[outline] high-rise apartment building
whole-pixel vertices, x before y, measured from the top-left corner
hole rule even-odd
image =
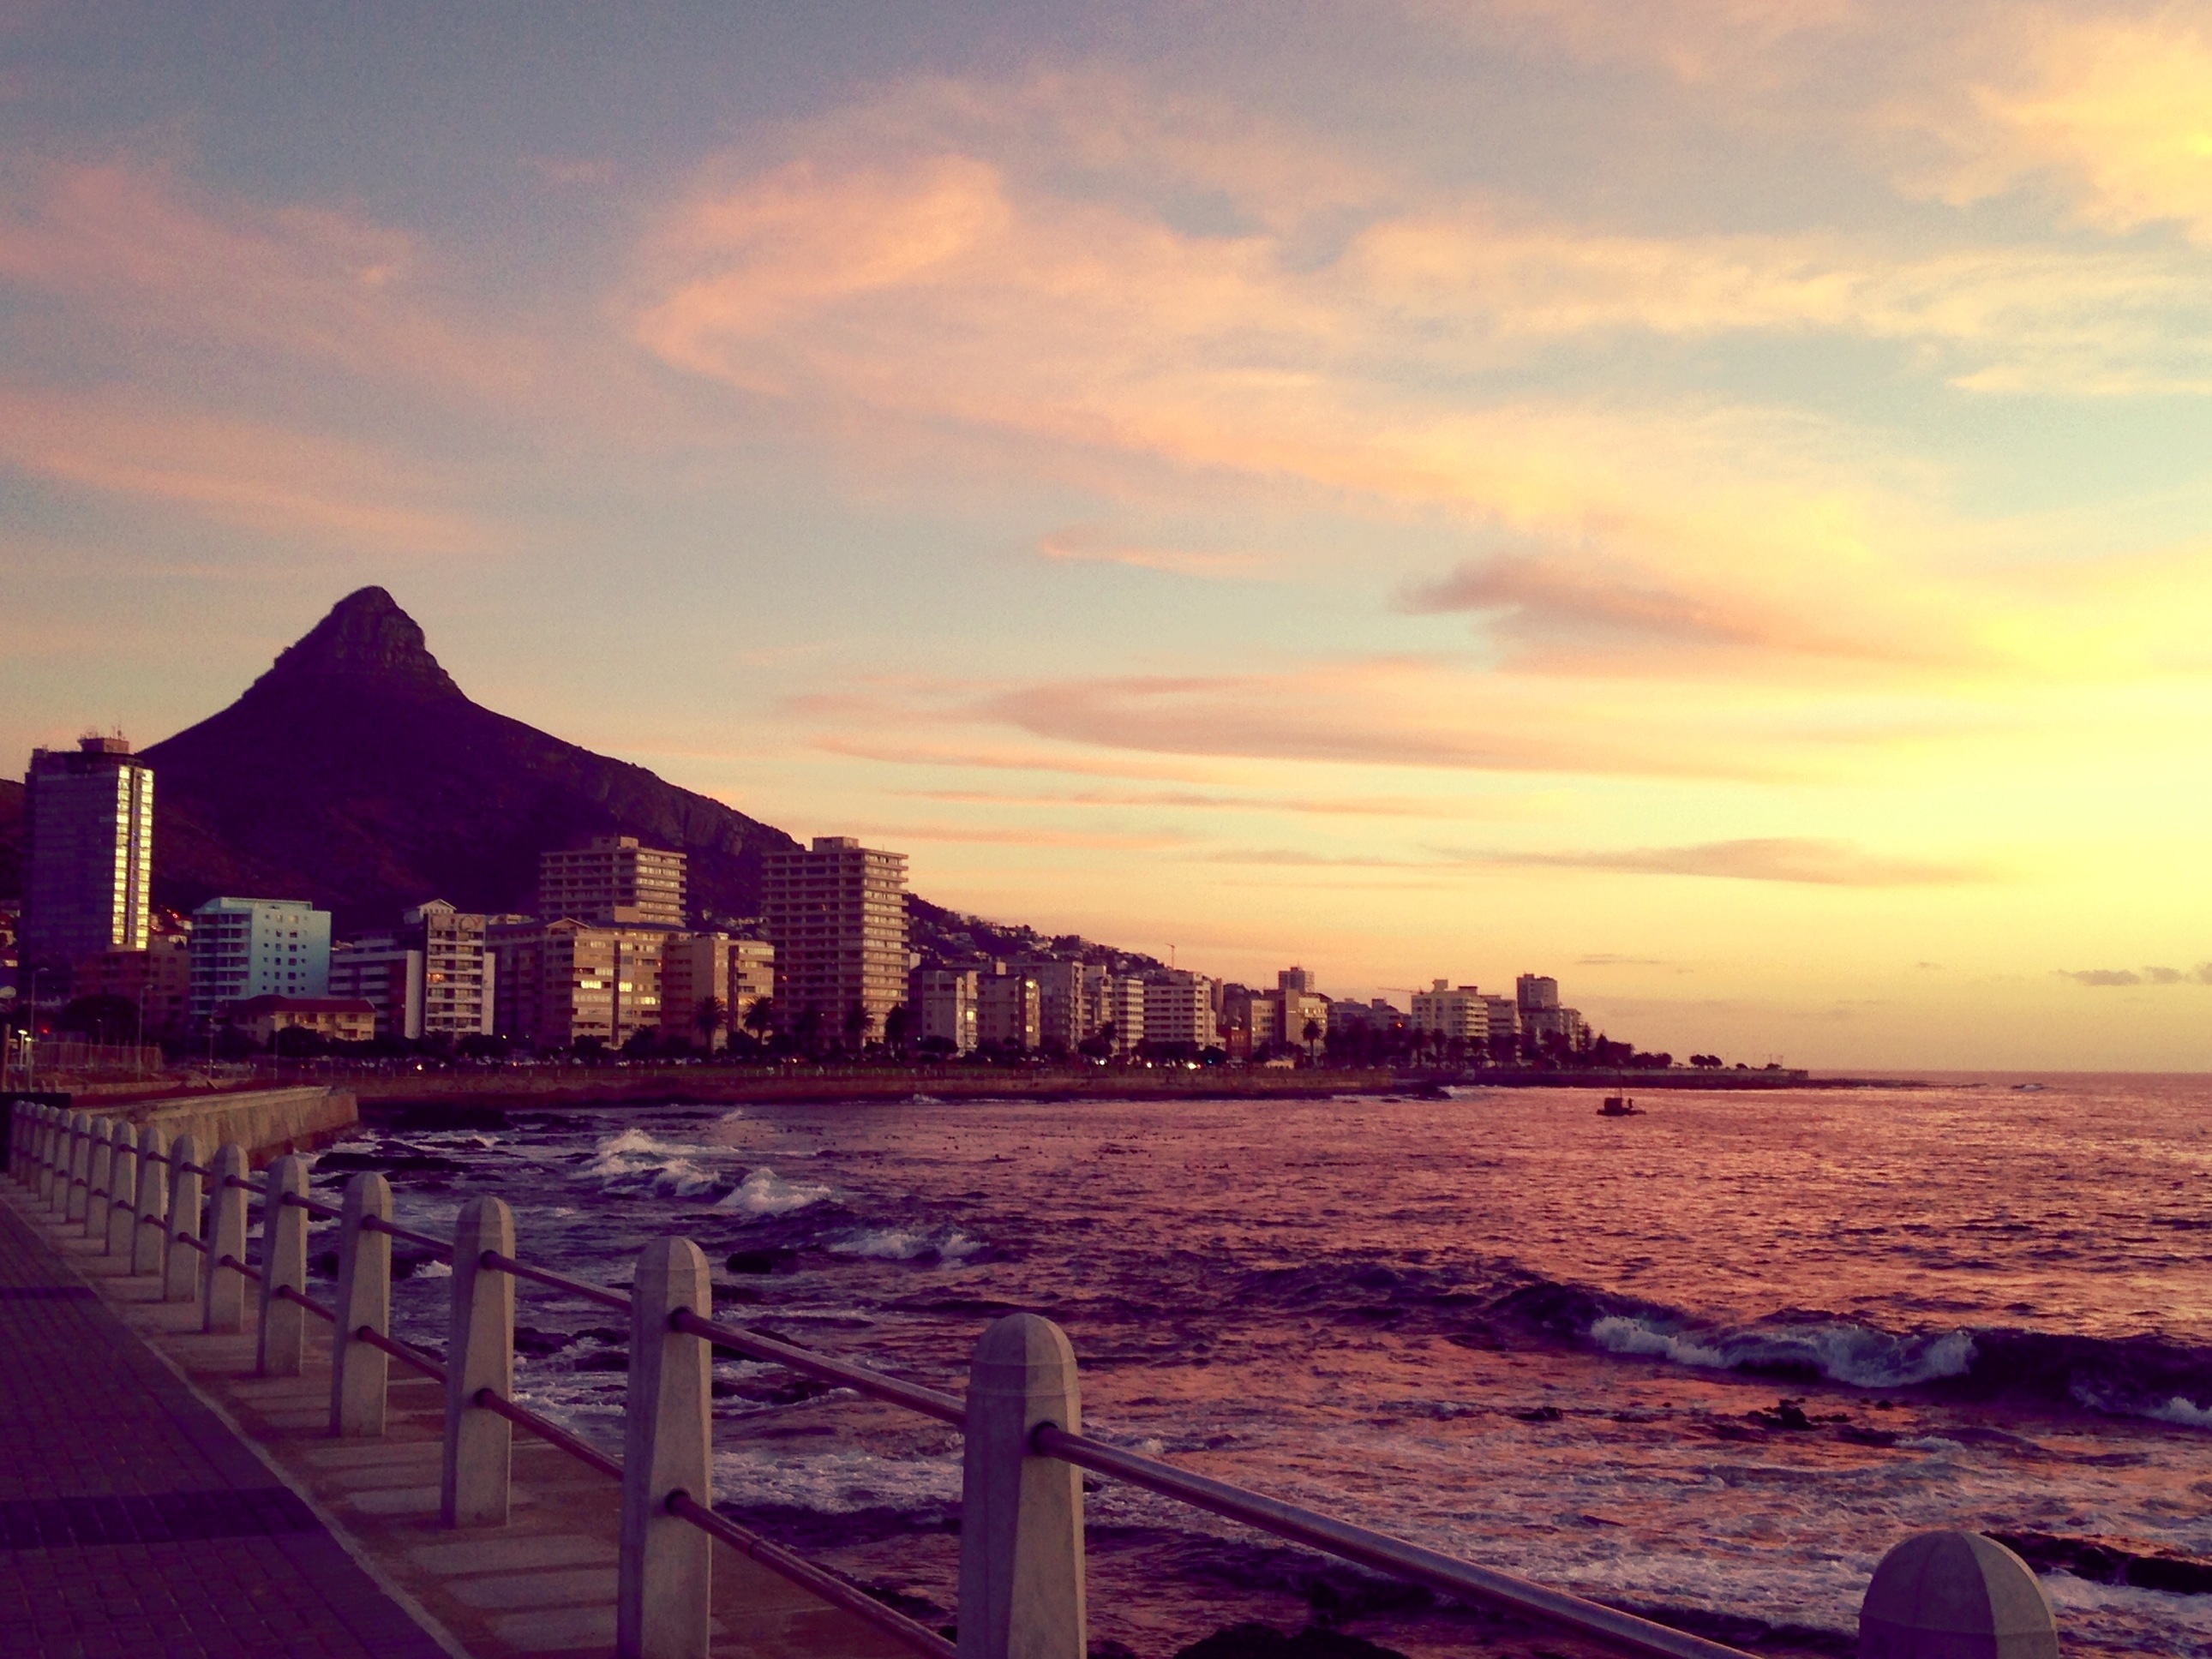
[[[1516,982],[1516,1001],[1519,1012],[1524,1015],[1543,1009],[1557,1008],[1559,1005],[1558,981],[1552,976],[1523,974],[1518,976]]]
[[[1106,970],[1102,964],[1048,957],[1024,957],[1012,964],[1037,982],[1040,994],[1040,1045],[1073,1053],[1082,1042],[1095,1034],[1103,1019],[1103,998]]]
[[[665,931],[645,927],[593,927],[566,918],[547,922],[495,921],[487,927],[488,943],[495,960],[495,1025],[498,1033],[543,1053],[570,1048],[588,1038],[608,1048],[619,1048],[641,1030],[659,1030],[663,1022],[662,955],[670,936]]]
[[[114,949],[143,951],[149,940],[154,777],[152,769],[132,758],[127,741],[118,737],[84,737],[76,751],[34,750],[26,779],[24,904],[18,947],[22,962],[66,968],[94,953]]]
[[[1042,996],[1037,979],[1021,969],[1009,971],[1004,963],[994,963],[990,970],[980,974],[977,988],[976,1025],[978,1042],[1030,1051],[1037,1048],[1042,1041]]]
[[[679,929],[686,925],[686,854],[643,846],[635,836],[595,836],[581,847],[541,854],[537,915],[546,920],[568,919],[598,926],[640,925]]]
[[[1487,1038],[1492,1042],[1517,1037],[1522,1028],[1519,1006],[1516,998],[1486,994],[1481,998],[1487,1012]]]
[[[191,975],[190,1018],[196,1027],[222,1021],[234,1003],[263,995],[321,998],[327,994],[331,945],[331,916],[303,900],[270,900],[223,896],[211,900],[194,911],[190,947]]]
[[[1146,1036],[1146,1008],[1149,988],[1143,980],[1133,975],[1107,975],[1102,988],[1102,1035],[1110,1027],[1110,1048],[1115,1055],[1133,1053]]]
[[[853,837],[817,837],[811,848],[769,852],[764,860],[763,923],[776,955],[775,1004],[780,1026],[790,1030],[811,1015],[826,1039],[844,1036],[854,1010],[859,1008],[867,1039],[881,1036],[884,1018],[907,998],[908,965],[905,854],[864,848]]]
[[[662,1035],[712,1052],[724,1048],[732,1032],[744,1030],[756,1004],[773,994],[774,948],[763,941],[731,938],[715,932],[669,937],[663,946],[661,971]],[[718,1015],[712,1031],[700,1023],[709,1011]]]
[[[956,969],[935,965],[915,968],[909,975],[909,1039],[916,1044],[947,1044],[954,1054],[970,1053],[979,1042],[977,1000],[980,974],[975,968]]]
[[[399,929],[335,946],[331,959],[331,995],[368,1000],[377,1012],[376,1036],[410,1040],[450,1040],[489,1033],[495,1029],[496,962],[486,946],[487,916],[462,911],[441,899],[405,911]]]
[[[1216,985],[1210,978],[1185,970],[1170,970],[1150,976],[1144,988],[1142,1035],[1145,1041],[1153,1043],[1193,1044],[1201,1049],[1216,1044],[1220,1035],[1215,1011]]]
[[[1430,991],[1413,994],[1411,1022],[1413,1030],[1478,1045],[1486,1042],[1490,1030],[1489,1000],[1473,985],[1453,987],[1447,980],[1437,979]]]

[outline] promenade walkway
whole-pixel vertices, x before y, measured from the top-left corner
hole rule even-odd
[[[278,1655],[358,1659],[443,1659],[447,1653],[351,1558],[316,1517],[9,1206],[0,1205],[0,1653],[55,1659],[157,1655],[187,1659],[264,1659]]]

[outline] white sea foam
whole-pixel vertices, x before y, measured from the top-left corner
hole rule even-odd
[[[718,1176],[691,1156],[698,1148],[658,1140],[644,1130],[631,1127],[599,1142],[592,1158],[582,1166],[582,1173],[609,1189],[644,1190],[663,1196],[693,1197],[714,1187]]]
[[[2148,1407],[2141,1414],[2160,1421],[2197,1428],[2212,1428],[2212,1409],[2200,1406],[2184,1396],[2175,1395],[2163,1404]]]
[[[1612,1352],[1662,1358],[1681,1364],[1731,1370],[1803,1367],[1836,1382],[1868,1389],[1902,1387],[1965,1374],[1973,1363],[1974,1347],[1971,1334],[1958,1330],[1934,1339],[1901,1339],[1846,1321],[1757,1327],[1726,1333],[1668,1331],[1631,1316],[1601,1316],[1589,1327],[1590,1340]]]
[[[933,1232],[921,1229],[885,1227],[865,1230],[828,1246],[834,1253],[880,1260],[913,1261],[928,1258],[957,1262],[977,1253],[984,1245],[955,1228]]]
[[[434,1279],[451,1277],[453,1270],[450,1263],[437,1259],[422,1261],[413,1276],[419,1279]]]
[[[756,1216],[781,1215],[801,1208],[830,1195],[831,1188],[822,1184],[785,1182],[773,1169],[764,1166],[749,1172],[738,1186],[714,1204],[715,1211]]]

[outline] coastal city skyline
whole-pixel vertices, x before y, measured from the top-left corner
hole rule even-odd
[[[143,744],[221,705],[341,591],[380,581],[428,626],[472,696],[763,817],[912,848],[918,888],[962,910],[1197,953],[1247,976],[1297,957],[1353,990],[1400,982],[1414,960],[1479,976],[1542,957],[1580,975],[1606,1024],[1828,1065],[2197,1067],[2209,1064],[2201,724],[2203,186],[2192,139],[2212,40],[2189,9],[1816,6],[1662,7],[1616,28],[1580,0],[1242,14],[822,8],[799,20],[659,9],[617,38],[530,12],[260,26],[233,13],[32,9],[7,25],[27,76],[8,104],[0,264],[12,349],[1,432],[1,754],[120,726]]]

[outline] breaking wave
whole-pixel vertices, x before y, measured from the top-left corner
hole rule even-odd
[[[1469,1271],[1364,1261],[1273,1269],[1244,1276],[1237,1297],[1348,1322],[1482,1342],[1547,1341],[1618,1356],[1774,1380],[1822,1381],[1872,1390],[1926,1388],[1975,1398],[2013,1398],[2212,1430],[2212,1350],[2148,1334],[2107,1340],[2001,1327],[1966,1327],[1899,1333],[1829,1312],[1793,1309],[1732,1324],[1657,1303],[1571,1283],[1531,1277],[1503,1261]]]
[[[607,1190],[669,1197],[693,1197],[709,1191],[719,1183],[716,1172],[695,1159],[696,1148],[659,1140],[642,1129],[630,1128],[599,1140],[592,1156],[582,1165],[580,1172]]]
[[[750,1171],[737,1186],[716,1201],[713,1207],[719,1212],[755,1216],[781,1216],[809,1206],[830,1195],[831,1189],[824,1184],[786,1182],[772,1169],[764,1166]]]
[[[982,1243],[956,1229],[943,1229],[933,1232],[924,1229],[890,1226],[865,1230],[828,1246],[833,1253],[874,1259],[908,1261],[959,1261],[975,1255],[985,1248]]]

